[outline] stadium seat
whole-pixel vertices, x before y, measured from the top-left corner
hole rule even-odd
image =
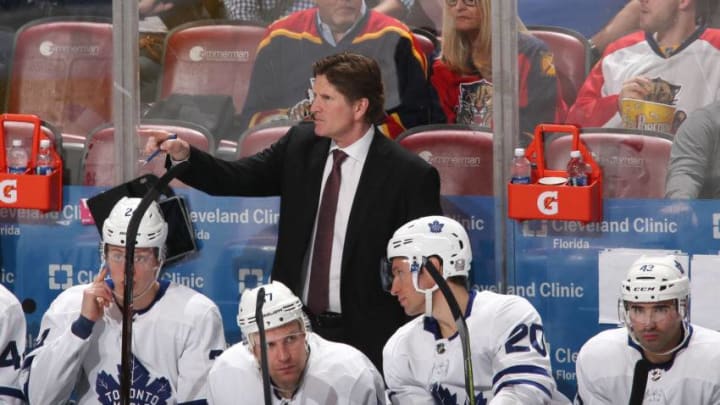
[[[114,126],[106,125],[93,130],[88,137],[84,153],[82,168],[82,184],[89,186],[108,186],[115,185],[115,159]],[[212,151],[214,147],[212,138],[203,127],[188,122],[155,119],[157,120],[142,120],[141,129],[161,129],[178,134],[179,138],[185,140],[191,145],[203,151]],[[166,172],[164,155],[159,156],[146,165],[142,165],[141,161],[144,155],[143,150],[147,139],[146,134],[141,133],[137,142],[138,152],[137,172],[138,176],[150,173],[160,176]],[[174,180],[169,184],[173,186],[184,186],[181,182]]]
[[[581,139],[593,155],[603,171],[603,198],[664,198],[666,176],[672,142],[672,136],[659,132],[604,128],[586,128],[581,130]],[[571,135],[564,135],[550,141],[546,149],[546,164],[549,169],[564,170],[568,162],[572,140]]]
[[[397,138],[397,142],[405,148],[417,154],[437,168],[440,175],[442,195],[474,195],[493,196],[493,136],[490,128],[455,124],[434,124],[415,127],[404,132]]]
[[[436,42],[438,40],[429,32],[425,30],[420,29],[416,29],[412,32],[415,40],[420,48],[426,56],[427,62],[429,66],[431,66],[435,57],[436,49],[437,49],[436,44],[433,40],[434,37]]]
[[[94,127],[111,122],[112,106],[112,26],[109,20],[97,18],[76,18],[64,17],[35,20],[21,27],[16,34],[10,72],[6,108],[9,113],[34,114],[52,124],[62,133],[85,137]]]
[[[588,74],[590,69],[590,47],[587,39],[581,34],[573,30],[560,27],[536,25],[526,27],[534,36],[544,41],[553,53],[555,66],[563,97],[568,107],[572,106],[579,90]]]
[[[247,130],[240,136],[237,149],[237,158],[247,157],[255,154],[263,150],[271,145],[287,133],[290,128],[299,122],[292,120],[277,120],[258,125]]]
[[[159,99],[167,98],[171,94],[208,95],[212,94],[232,96],[236,112],[240,112],[245,102],[256,53],[256,49],[265,32],[265,27],[239,22],[209,20],[180,25],[168,33],[165,42],[159,94]]]

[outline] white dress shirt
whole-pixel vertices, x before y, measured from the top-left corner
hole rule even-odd
[[[335,218],[329,276],[329,311],[338,313],[342,312],[340,296],[341,274],[341,269],[345,237],[350,214],[362,171],[374,134],[374,126],[371,126],[362,138],[347,147],[342,149],[348,156],[341,166],[341,181]],[[332,140],[330,147],[323,174],[320,196],[322,196],[327,179],[332,169],[333,160],[331,152],[339,146]],[[309,267],[312,262],[312,255],[317,227],[318,214],[316,215],[311,244],[309,248],[306,265]],[[307,303],[311,267],[307,269],[304,282],[303,295],[303,302]],[[320,197],[316,211],[319,210]]]

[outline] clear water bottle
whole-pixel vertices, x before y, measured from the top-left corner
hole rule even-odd
[[[568,184],[571,186],[587,186],[588,182],[588,165],[584,162],[580,150],[573,150],[570,154],[570,159],[567,166],[568,180]]]
[[[36,174],[41,175],[48,175],[52,174],[54,167],[54,161],[52,153],[50,140],[46,139],[42,139],[40,142],[40,148],[37,156],[36,167]]]
[[[514,156],[512,161],[511,172],[511,182],[517,184],[529,184],[531,179],[531,163],[525,155],[525,148],[516,148],[514,151]]]
[[[13,139],[12,145],[7,154],[7,169],[8,173],[15,174],[24,174],[27,169],[29,158],[28,153],[22,145],[22,140],[18,139]]]

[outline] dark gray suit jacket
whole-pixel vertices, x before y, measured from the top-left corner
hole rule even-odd
[[[382,348],[389,337],[406,319],[396,299],[382,289],[379,272],[380,261],[385,255],[387,242],[398,227],[410,220],[421,216],[441,214],[439,174],[431,165],[387,138],[376,130],[364,166],[353,203],[345,238],[341,271],[341,304],[348,343],[361,350],[380,368],[382,360]],[[239,196],[281,196],[278,241],[272,275],[273,280],[281,281],[301,297],[303,288],[303,261],[310,245],[318,203],[324,166],[328,155],[330,139],[315,135],[313,123],[304,123],[291,128],[287,134],[269,148],[253,156],[230,162],[216,159],[196,149],[190,150],[190,169],[179,179],[187,184],[212,195]]]

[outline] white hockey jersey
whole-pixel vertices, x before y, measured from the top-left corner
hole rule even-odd
[[[356,349],[348,345],[326,340],[311,332],[307,336],[310,353],[305,374],[301,384],[292,399],[282,399],[273,389],[272,404],[293,405],[333,405],[340,404],[361,405],[384,404],[384,384],[379,373],[367,357]],[[264,404],[264,394],[261,373],[258,363],[245,344],[238,343],[227,350],[218,358],[209,373],[208,382],[209,388],[208,401],[211,405]]]
[[[13,293],[0,284],[0,404],[22,404],[24,398],[20,382],[20,371],[22,356],[25,350],[26,342],[26,320],[20,303]]]
[[[206,376],[215,359],[226,346],[221,318],[218,308],[211,300],[189,288],[162,279],[160,289],[152,305],[134,316],[132,339],[133,363],[132,404],[164,405],[206,400]],[[121,309],[114,302],[105,312],[104,316],[94,324],[90,335],[86,339],[76,335],[89,332],[87,319],[84,325],[79,319],[83,290],[87,287],[82,285],[69,288],[55,299],[43,317],[36,347],[27,357],[23,372],[26,376],[28,400],[34,404],[62,404],[69,398],[74,387],[79,404],[118,404],[120,399],[120,380],[122,325]]]
[[[622,121],[618,109],[618,96],[625,80],[638,76],[644,76],[650,79],[659,79],[666,83],[666,96],[676,108],[676,116],[681,117],[720,98],[720,30],[701,27],[669,56],[664,56],[652,35],[640,32],[623,37],[609,45],[603,58],[591,71],[578,93],[577,100],[568,113],[567,121],[588,127],[622,127]]]
[[[651,369],[648,376],[643,405],[672,404],[714,405],[720,404],[720,333],[693,325],[689,329],[690,337],[672,360]],[[592,405],[603,404],[627,404],[630,397],[635,364],[641,357],[641,348],[629,339],[626,327],[601,332],[586,342],[579,352],[576,363],[578,394],[575,400],[576,404]]]
[[[488,291],[479,292],[472,290],[465,317],[470,340],[476,404],[492,404],[492,398],[505,389],[511,389],[523,399],[519,402],[525,405],[542,404],[570,404],[569,400],[557,390],[552,376],[550,362],[541,319],[538,313],[526,299],[517,296],[496,294]],[[387,342],[383,351],[383,366],[390,400],[394,404],[466,404],[465,375],[461,342],[457,334],[447,339],[440,336],[438,323],[433,318],[420,316],[401,327]]]

